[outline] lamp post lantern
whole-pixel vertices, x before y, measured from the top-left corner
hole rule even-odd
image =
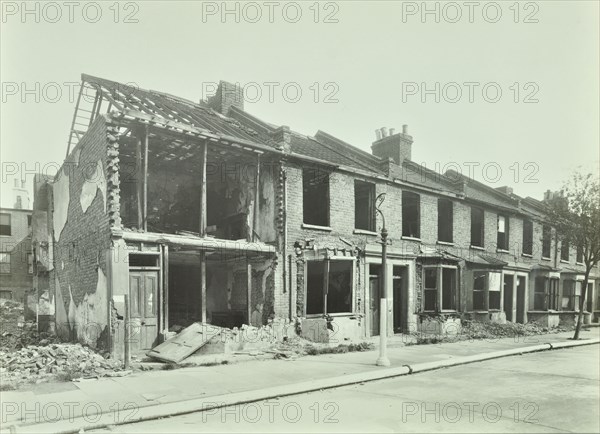
[[[387,247],[388,233],[385,222],[385,217],[381,209],[381,206],[385,199],[385,193],[380,193],[376,199],[376,210],[381,215],[382,221],[381,235],[382,249],[382,260],[381,264],[382,282],[380,298],[380,341],[379,356],[376,362],[376,366],[390,366],[390,362],[387,356],[387,328],[388,306],[387,258]]]

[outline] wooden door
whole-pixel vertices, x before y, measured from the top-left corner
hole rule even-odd
[[[158,342],[158,271],[130,271],[130,343],[132,352],[142,351],[150,349]]]

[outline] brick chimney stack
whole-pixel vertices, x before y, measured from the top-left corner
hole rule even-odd
[[[404,160],[411,160],[411,153],[413,138],[408,133],[408,125],[403,125],[401,133],[395,133],[395,129],[391,128],[388,134],[388,129],[385,127],[376,130],[376,140],[372,145],[372,154],[385,160],[391,158],[396,164],[401,165]]]
[[[234,106],[240,110],[244,110],[244,98],[243,87],[238,84],[235,84],[224,81],[220,81],[216,93],[205,102],[207,106],[224,115],[228,114],[230,107]]]

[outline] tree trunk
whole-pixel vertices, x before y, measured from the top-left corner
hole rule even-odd
[[[590,270],[587,266],[586,270],[582,284],[579,306],[579,312],[575,332],[573,340],[578,340],[583,320],[585,300],[586,296],[588,281]]]

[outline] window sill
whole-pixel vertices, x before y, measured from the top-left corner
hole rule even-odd
[[[533,258],[533,255],[532,254],[522,253],[522,255],[521,256],[529,258]]]
[[[576,266],[577,265],[583,266],[585,264],[581,262],[576,262]]]
[[[410,241],[421,242],[421,239],[419,238],[412,237],[406,236],[402,236],[401,239],[404,240]]]
[[[356,234],[369,235],[373,236],[377,236],[380,234],[376,233],[378,232],[361,229],[354,229],[353,233]]]
[[[439,245],[452,246],[456,245],[454,243],[454,242],[439,241],[439,239],[436,243]]]
[[[356,313],[346,312],[347,313],[343,313],[317,314],[306,314],[305,318],[309,319],[313,319],[330,317],[334,318],[339,317],[356,317],[360,315]]]
[[[561,259],[560,262],[561,263],[568,264],[569,262],[569,261]]]
[[[484,247],[480,246],[470,245],[470,249],[479,250],[484,251],[485,249]]]
[[[541,260],[547,261],[551,261],[551,258],[545,257],[541,257]]]
[[[317,230],[322,231],[331,232],[332,230],[332,228],[328,226],[324,226],[314,225],[303,223],[302,226],[303,229]]]
[[[510,253],[510,251],[505,249],[497,249],[496,251],[499,253]]]

